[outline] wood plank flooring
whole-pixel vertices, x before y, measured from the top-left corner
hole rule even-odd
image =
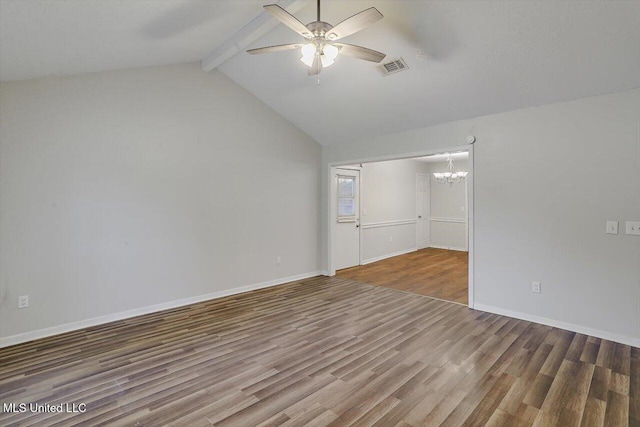
[[[86,413],[0,413],[0,425],[175,426],[348,426],[615,426],[640,425],[640,349],[528,322],[471,310],[464,306],[345,279],[320,277],[165,311],[0,349],[0,403],[86,403]]]
[[[355,280],[372,284],[410,292],[468,305],[468,252],[447,250],[432,248],[427,248],[368,264],[338,271],[337,276],[342,278]]]

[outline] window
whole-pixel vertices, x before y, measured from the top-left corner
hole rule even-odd
[[[355,177],[338,175],[338,179],[337,183],[338,187],[338,222],[346,222],[355,221],[356,211],[355,213],[356,205],[356,200],[355,185],[356,187]]]

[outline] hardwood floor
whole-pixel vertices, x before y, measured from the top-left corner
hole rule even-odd
[[[338,271],[338,277],[360,281],[372,284],[410,292],[468,305],[468,252],[428,248],[379,261],[374,263]]]
[[[0,403],[87,403],[85,413],[0,413],[0,425],[52,425],[207,426],[306,425],[411,426],[425,425],[462,426],[640,426],[640,349],[558,329],[469,309],[464,306],[345,279],[320,277],[122,321],[0,349]]]

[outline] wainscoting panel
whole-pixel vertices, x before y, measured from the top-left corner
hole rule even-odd
[[[362,263],[365,264],[416,250],[416,220],[399,220],[386,222],[363,224],[361,234],[361,241]]]
[[[430,218],[430,246],[436,248],[455,250],[466,251],[468,250],[467,230],[467,222],[463,219],[437,218]]]

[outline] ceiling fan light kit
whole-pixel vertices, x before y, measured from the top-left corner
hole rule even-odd
[[[322,66],[324,68],[328,67],[333,64],[339,52],[338,48],[330,44],[319,45],[314,43],[309,43],[302,46],[301,51],[302,55],[301,60],[304,64],[310,67],[312,66],[316,56],[319,55],[321,60]]]
[[[335,26],[320,20],[320,0],[317,0],[317,20],[305,25],[277,4],[265,5],[264,9],[307,40],[304,44],[291,44],[272,46],[247,50],[251,54],[257,54],[300,49],[301,60],[308,68],[308,75],[318,75],[322,69],[331,66],[335,61],[339,53],[359,59],[377,63],[381,62],[386,55],[370,49],[359,46],[342,43],[336,43],[335,41],[360,31],[383,18],[382,14],[374,7],[362,11],[346,19]]]

